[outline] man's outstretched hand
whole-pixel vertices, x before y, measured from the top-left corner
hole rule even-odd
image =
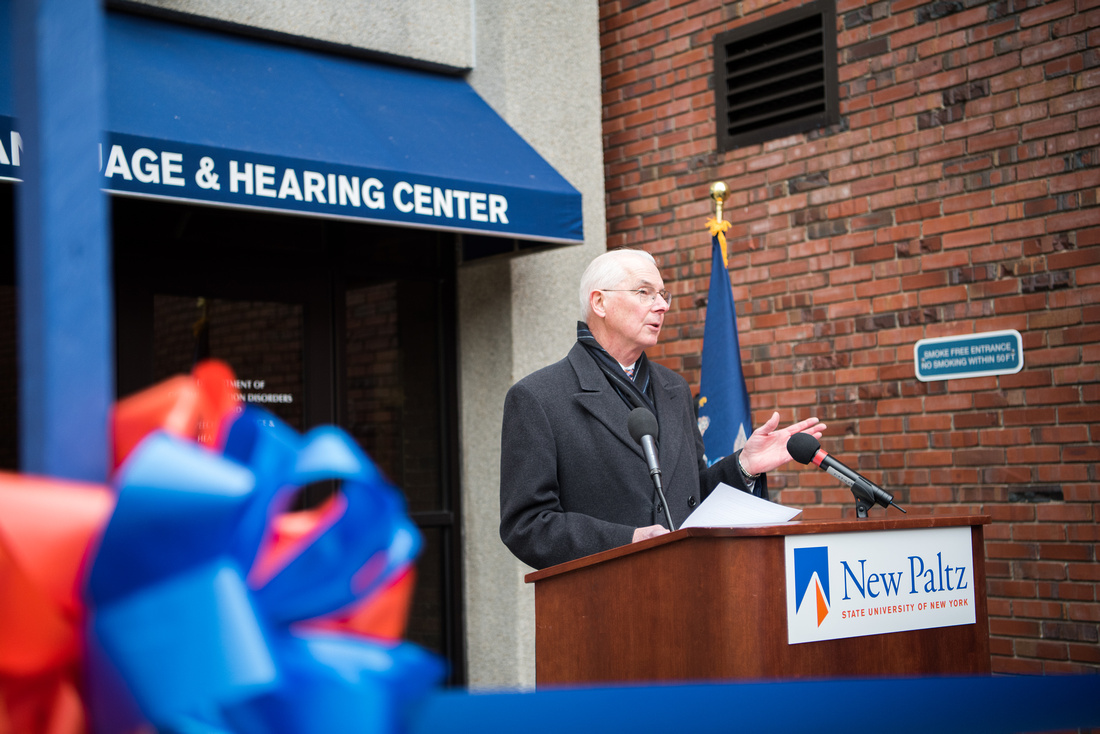
[[[787,448],[787,443],[790,437],[797,433],[805,432],[819,439],[827,426],[815,417],[808,418],[783,429],[777,430],[780,419],[779,412],[774,412],[767,422],[754,431],[747,441],[740,456],[741,465],[749,474],[759,474],[771,471],[792,460]]]

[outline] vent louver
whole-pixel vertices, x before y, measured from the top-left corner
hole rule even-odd
[[[717,122],[720,151],[833,124],[837,121],[836,23],[833,8],[823,9],[820,3],[814,3],[769,19],[721,34],[715,38]]]

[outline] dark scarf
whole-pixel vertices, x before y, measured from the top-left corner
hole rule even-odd
[[[578,321],[577,326],[577,341],[584,346],[619,395],[630,408],[645,407],[656,415],[656,405],[650,394],[650,367],[644,351],[635,364],[633,380],[628,376],[620,364],[599,344],[585,323]]]

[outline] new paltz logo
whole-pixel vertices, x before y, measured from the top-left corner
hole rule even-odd
[[[792,644],[867,635],[975,623],[972,532],[968,526],[943,527],[786,536],[785,542],[788,628],[788,640]]]
[[[794,562],[796,605],[796,615],[801,609],[802,603],[811,596],[810,592],[812,587],[812,595],[816,612],[817,626],[819,627],[829,612],[830,598],[828,546],[794,548]]]

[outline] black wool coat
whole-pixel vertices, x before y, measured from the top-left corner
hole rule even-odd
[[[520,380],[508,392],[505,403],[502,436],[500,504],[500,534],[505,545],[522,561],[537,570],[632,542],[634,529],[655,524],[668,525],[664,512],[657,512],[659,503],[641,446],[632,439],[626,426],[631,409],[617,393],[585,347],[577,343],[565,358]],[[733,454],[707,468],[687,381],[674,372],[651,361],[651,385],[659,423],[658,455],[662,472],[662,486],[677,527],[720,481],[746,491],[746,486]],[[756,479],[758,493],[767,498],[766,476]]]

